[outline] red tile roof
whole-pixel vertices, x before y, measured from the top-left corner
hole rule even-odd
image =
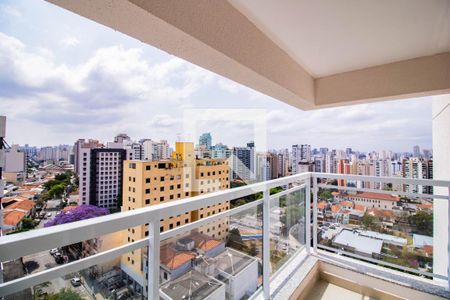
[[[367,210],[367,212],[371,215],[380,218],[393,218],[394,216],[394,212],[390,210],[379,209],[375,208],[372,208]]]
[[[349,207],[353,208],[353,203],[349,201],[344,201],[340,202],[340,205],[343,206]]]
[[[318,203],[317,206],[318,209],[322,209],[326,208],[326,207],[328,203],[326,201],[322,201]]]
[[[31,200],[25,199],[27,200],[20,200],[13,203],[5,207],[5,211],[12,210],[16,210],[31,211],[34,206],[35,206],[35,202]]]
[[[25,217],[26,213],[19,211],[13,210],[11,211],[5,211],[3,214],[3,223],[7,225],[13,226],[17,226],[24,217]]]
[[[381,200],[398,202],[400,197],[387,194],[383,194],[371,192],[359,192],[355,195],[353,196],[362,198],[369,199]]]
[[[195,254],[193,252],[189,251],[178,251],[172,247],[174,246],[170,244],[166,244],[166,245],[161,246],[160,253],[160,263],[172,270],[174,270],[180,267],[195,258]]]

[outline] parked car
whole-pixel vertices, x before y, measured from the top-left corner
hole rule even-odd
[[[70,280],[70,281],[73,286],[76,287],[81,285],[81,279],[79,277],[75,277]]]
[[[47,214],[47,218],[48,218],[52,217],[52,213],[50,212],[48,213]]]
[[[56,254],[55,252],[54,258],[56,263],[58,264],[62,264],[64,263],[64,259],[62,255],[60,254],[62,253],[57,252]]]
[[[56,253],[60,253],[59,252],[58,248],[54,248],[50,250],[49,252],[53,257]]]

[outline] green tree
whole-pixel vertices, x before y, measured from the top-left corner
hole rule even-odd
[[[415,227],[417,233],[420,234],[431,236],[433,235],[433,215],[424,211],[418,211],[416,214],[409,217],[409,222],[411,226]]]
[[[48,192],[49,196],[52,198],[59,198],[63,195],[65,188],[64,184],[61,183],[61,184],[54,185]]]
[[[238,250],[244,250],[245,246],[243,242],[242,238],[238,229],[236,228],[234,228],[230,230],[227,238],[226,246]]]
[[[319,199],[324,200],[328,200],[333,198],[332,194],[330,190],[322,190],[320,194],[319,195]]]
[[[53,294],[51,294],[45,297],[45,300],[82,300],[83,298],[76,292],[72,290],[63,288],[64,289],[61,289],[59,293]]]
[[[33,229],[35,226],[35,221],[32,219],[27,217],[22,219],[22,229],[25,230]]]
[[[375,227],[376,223],[376,218],[373,216],[367,213],[366,212],[363,216],[362,221],[363,224],[366,229],[371,229]]]

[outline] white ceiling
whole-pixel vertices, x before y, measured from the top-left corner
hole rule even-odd
[[[320,77],[382,64],[450,51],[450,0],[228,0],[233,5],[313,76]]]

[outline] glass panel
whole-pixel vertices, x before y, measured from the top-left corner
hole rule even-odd
[[[125,268],[121,267],[121,263],[127,261],[128,257],[132,257],[132,253],[141,250],[137,250],[118,257],[113,258],[83,270],[65,275],[23,290],[5,297],[5,299],[32,299],[36,300],[55,299],[83,299],[141,299],[141,294],[142,289],[135,279],[139,278],[135,275],[132,277],[125,272]],[[9,262],[4,264],[6,270],[8,269],[9,275],[14,269],[17,273],[22,267],[20,260]],[[136,265],[140,268],[140,263]]]
[[[342,253],[352,253],[364,258],[380,260],[385,263],[413,269],[422,272],[433,273],[433,199],[426,196],[408,195],[404,194],[414,192],[409,186],[398,184],[362,182],[339,180],[335,184],[337,189],[319,189],[318,198],[318,238],[319,248],[331,250]],[[389,191],[389,194],[375,191],[356,191],[353,187],[374,189]],[[427,192],[432,192],[432,187],[427,187]],[[350,187],[349,191],[344,189]]]
[[[172,238],[161,241],[161,258],[160,279],[162,283],[160,291],[163,299],[204,299],[210,297],[214,299],[240,299],[249,297],[261,286],[262,280],[262,204],[258,206],[208,223],[198,228]]]
[[[278,270],[296,253],[305,246],[305,186],[299,190],[291,192],[286,195],[270,199],[270,250],[271,274],[273,274]],[[271,194],[275,194],[276,190],[281,191],[284,189],[279,188],[271,189]]]

